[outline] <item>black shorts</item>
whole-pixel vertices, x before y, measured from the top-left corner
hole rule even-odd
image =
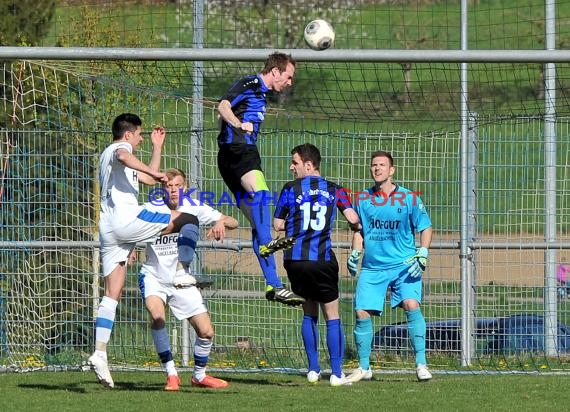
[[[291,286],[292,291],[298,295],[310,300],[321,303],[328,303],[333,301],[339,297],[339,289],[338,285],[339,279],[339,269],[336,257],[332,253],[330,261],[285,260],[284,264]]]
[[[228,144],[226,145],[220,145],[218,156],[218,168],[225,183],[238,202],[238,193],[241,193],[240,199],[245,191],[241,184],[241,177],[248,172],[255,170],[262,171],[261,164],[261,160],[257,146],[245,144],[235,145]]]

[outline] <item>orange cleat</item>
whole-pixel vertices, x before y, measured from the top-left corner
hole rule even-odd
[[[192,386],[195,387],[209,388],[216,389],[220,389],[225,388],[229,386],[228,382],[221,379],[206,375],[200,382],[194,377],[192,377],[191,382]]]
[[[164,388],[165,391],[178,391],[180,386],[180,380],[179,376],[175,375],[168,375],[166,384]]]

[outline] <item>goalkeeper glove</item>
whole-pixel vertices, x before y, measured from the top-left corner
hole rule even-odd
[[[416,278],[421,277],[426,269],[428,256],[428,249],[424,247],[420,247],[417,251],[415,255],[404,262],[406,264],[411,265],[408,269],[408,273],[412,278]]]
[[[361,254],[361,252],[357,250],[352,250],[351,254],[347,262],[347,268],[351,276],[355,277],[358,271],[358,265]]]

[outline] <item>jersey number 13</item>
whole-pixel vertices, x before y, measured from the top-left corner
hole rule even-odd
[[[326,218],[327,206],[320,204],[317,202],[314,203],[310,202],[305,202],[300,205],[300,209],[302,210],[303,214],[303,230],[307,230],[310,228],[315,231],[320,231],[324,229],[326,223],[325,216]]]

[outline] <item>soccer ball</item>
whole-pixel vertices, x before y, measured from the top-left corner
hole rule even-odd
[[[331,25],[327,21],[320,19],[311,21],[305,28],[304,33],[304,39],[306,43],[311,49],[319,51],[327,49],[333,45],[335,37],[335,33]]]

